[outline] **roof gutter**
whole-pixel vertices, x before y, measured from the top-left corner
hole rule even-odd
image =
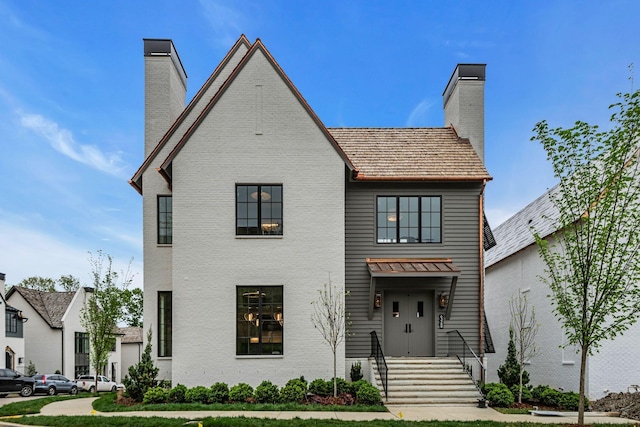
[[[452,181],[479,182],[483,182],[483,190],[486,182],[493,179],[492,177],[482,176],[444,176],[440,177],[410,176],[406,177],[390,176],[369,176],[359,172],[354,172],[353,179],[359,181],[392,181],[396,182],[405,181],[414,181],[447,182]]]

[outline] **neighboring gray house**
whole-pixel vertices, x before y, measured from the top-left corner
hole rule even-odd
[[[38,373],[53,373],[57,371],[70,378],[77,378],[78,375],[91,373],[89,342],[88,334],[81,324],[81,310],[88,292],[92,292],[93,288],[80,287],[76,292],[49,292],[14,286],[6,293],[6,300],[15,306],[22,307],[22,315],[29,319],[24,328],[25,368],[32,361]],[[115,380],[120,378],[122,366],[120,362],[120,336],[116,336],[116,350],[110,353],[108,365],[103,374]]]
[[[540,256],[531,229],[535,229],[547,239],[553,239],[552,234],[556,231],[553,225],[558,213],[549,196],[558,187],[554,187],[496,228],[494,234],[497,245],[486,253],[485,264],[486,285],[485,290],[486,312],[496,352],[488,362],[487,381],[498,382],[497,368],[505,361],[509,337],[508,332],[511,318],[508,301],[519,293],[526,294],[529,305],[535,308],[537,322],[541,324],[535,341],[541,352],[526,364],[533,385],[544,384],[563,389],[577,391],[579,387],[580,361],[579,349],[574,346],[566,346],[565,334],[560,323],[553,315],[548,286],[539,278],[545,274],[545,265]],[[598,399],[611,392],[637,391],[640,383],[640,361],[637,356],[640,351],[640,323],[636,325],[614,340],[605,342],[598,354],[588,357],[585,392],[592,399]]]
[[[483,165],[485,65],[465,64],[457,66],[444,92],[446,127],[411,129],[369,128],[326,128],[259,39],[252,44],[242,35],[192,100],[185,106],[186,74],[171,40],[145,39],[145,161],[129,182],[143,196],[144,272],[144,319],[153,330],[153,353],[162,378],[189,386],[246,382],[255,386],[267,378],[279,385],[294,377],[329,378],[333,369],[331,352],[311,322],[312,302],[327,281],[351,295],[345,300],[353,334],[338,350],[338,370],[347,376],[352,361],[361,360],[369,376],[373,331],[385,355],[424,358],[449,356],[449,337],[458,330],[478,356],[483,354],[483,248],[491,234],[483,218],[483,190],[490,177]]]

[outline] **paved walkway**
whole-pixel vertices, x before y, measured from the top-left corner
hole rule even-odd
[[[471,421],[482,420],[505,422],[530,422],[572,424],[577,423],[577,415],[565,416],[506,415],[489,408],[463,407],[421,406],[422,405],[402,406],[388,405],[389,412],[383,413],[358,412],[264,411],[153,411],[117,412],[101,413],[92,409],[92,403],[95,398],[85,398],[55,402],[43,407],[40,415],[50,416],[59,415],[128,416],[178,418],[186,418],[192,420],[196,420],[208,417],[238,417],[269,418],[286,420],[294,418],[307,419],[334,419],[356,421],[364,421],[377,419],[418,421],[433,420]],[[587,413],[587,424],[604,423],[636,424],[637,421],[621,418],[607,416],[603,414]],[[11,425],[9,419],[4,419],[5,425]]]

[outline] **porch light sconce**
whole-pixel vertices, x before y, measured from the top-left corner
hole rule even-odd
[[[22,311],[17,311],[19,312],[14,315],[15,318],[23,323],[26,323],[28,320],[28,318],[24,316]]]
[[[447,297],[444,293],[440,293],[439,298],[439,307],[442,308],[446,308],[447,304]]]
[[[380,308],[381,306],[381,293],[376,293],[374,299],[374,307],[376,308]]]

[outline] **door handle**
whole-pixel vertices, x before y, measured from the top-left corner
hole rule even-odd
[[[405,333],[408,333],[408,324],[405,324]]]
[[[409,333],[412,333],[411,324],[409,324]]]

